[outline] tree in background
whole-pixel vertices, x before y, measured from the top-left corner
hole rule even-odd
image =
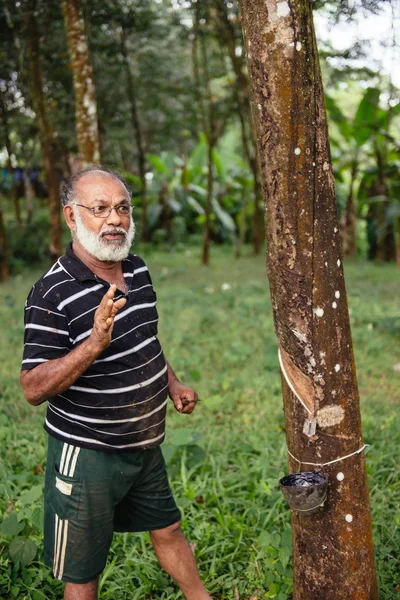
[[[214,57],[209,55],[208,47],[213,46],[207,38],[207,31],[201,26],[206,23],[207,11],[203,15],[200,3],[196,3],[193,29],[192,48],[193,74],[199,112],[199,118],[207,143],[207,197],[205,205],[205,220],[203,234],[202,265],[209,265],[209,252],[211,233],[211,215],[214,190],[214,153],[216,145],[224,130],[230,114],[231,102],[222,92],[223,86],[216,75],[223,75],[223,73],[217,73],[211,71],[210,63],[215,61]]]
[[[254,252],[260,247],[258,234],[261,218],[257,213],[259,186],[254,138],[249,111],[249,95],[237,1],[214,0],[198,3],[185,1],[161,3],[155,0],[74,1],[66,4],[85,18],[86,31],[82,19],[78,21],[87,39],[70,47],[78,58],[93,66],[98,114],[98,133],[102,163],[125,171],[132,187],[141,237],[159,243],[167,237],[174,243],[194,243],[204,231],[209,171],[213,171],[211,201],[208,223],[211,237],[216,243],[237,241],[236,252],[239,257],[244,242],[254,243]],[[43,161],[39,131],[42,121],[32,101],[32,77],[28,72],[27,39],[24,33],[24,13],[19,3],[7,0],[0,9],[0,84],[3,95],[10,143],[6,143],[2,126],[3,166],[19,177],[18,192],[20,197],[24,194],[23,179],[28,185],[32,171],[34,195],[44,199],[47,193],[39,167]],[[393,227],[396,207],[395,146],[388,138],[387,177],[388,203],[371,193],[370,177],[378,162],[372,151],[372,137],[357,150],[357,168],[353,159],[356,144],[352,130],[345,139],[330,112],[333,135],[334,164],[339,193],[339,205],[346,254],[354,251],[356,238],[358,252],[364,252],[367,211],[372,246],[378,230],[378,212]],[[57,148],[54,155],[59,177],[68,175],[80,164],[78,135],[76,129],[74,83],[61,0],[49,3],[44,0],[36,0],[35,20],[40,37],[42,89]],[[367,52],[360,42],[339,54],[325,45],[322,63],[331,98],[350,125],[354,123],[359,98],[364,91],[359,84],[360,78],[371,87],[378,87],[378,75],[365,68],[355,68],[351,61]],[[25,185],[26,203],[18,202],[22,219],[17,214],[9,175],[3,173],[3,189],[10,203],[4,203],[5,227],[10,228],[9,236],[12,256],[16,240],[28,250],[26,222],[42,219],[41,210],[32,217],[38,202],[35,197],[31,200],[31,186]],[[196,42],[199,82],[204,101],[210,98],[217,127],[226,123],[208,158],[198,94],[193,81],[193,28],[197,3],[201,8],[199,38]],[[358,6],[357,0],[336,5],[320,1],[315,6],[334,20],[353,16],[350,5]],[[153,164],[155,155],[163,161],[164,154],[175,159],[167,164],[169,185],[159,189],[160,176]],[[187,169],[191,181],[174,176],[193,154],[197,167]],[[3,13],[8,13],[16,45],[12,46]],[[202,43],[205,47],[209,80],[208,95],[204,69]],[[390,138],[397,134],[398,115],[393,113]],[[387,85],[381,87],[381,108],[386,106]],[[20,219],[23,224],[23,234],[11,235]],[[379,10],[374,2],[363,0],[363,8]],[[90,124],[86,123],[87,137],[91,137]],[[351,82],[347,95],[341,88]],[[7,144],[11,155],[7,168]]]
[[[75,94],[75,120],[79,154],[83,163],[100,162],[100,151],[97,116],[96,91],[86,32],[85,22],[82,4],[80,0],[63,0],[63,9],[71,61]]]
[[[7,240],[7,234],[4,222],[3,213],[1,205],[0,206],[0,281],[5,281],[8,279],[9,275],[8,247]]]
[[[8,110],[4,100],[4,96],[0,96],[0,114],[2,130],[2,134],[7,154],[7,168],[9,176],[11,197],[14,205],[18,233],[21,233],[22,227],[21,211],[20,208],[17,187],[14,176],[11,158],[13,154],[9,130],[9,125]]]
[[[324,507],[311,516],[293,510],[292,518],[294,555],[294,600],[347,600],[353,597],[378,600],[373,548],[371,521],[360,418],[359,401],[343,272],[335,194],[322,83],[312,17],[312,4],[306,0],[279,1],[275,0],[240,0],[251,83],[266,211],[266,229],[268,253],[268,268],[275,325],[280,355],[287,442],[291,472],[309,464],[329,476],[329,495]]]
[[[53,258],[61,256],[61,245],[60,185],[61,173],[58,165],[60,158],[60,151],[48,110],[47,99],[44,92],[45,87],[40,49],[40,39],[37,20],[37,0],[25,0],[19,5],[23,20],[26,45],[27,61],[29,74],[31,99],[36,115],[39,129],[43,166],[46,176],[46,180],[49,199],[50,219],[50,253]]]
[[[227,4],[222,0],[213,0],[212,21],[223,52],[228,54],[235,78],[234,92],[240,125],[242,146],[253,176],[254,211],[253,216],[253,244],[254,254],[259,254],[262,240],[260,203],[261,199],[261,189],[257,156],[256,136],[251,111],[249,82],[247,72],[245,68],[245,56],[242,51],[242,35],[239,26],[239,19],[234,13],[230,13]]]

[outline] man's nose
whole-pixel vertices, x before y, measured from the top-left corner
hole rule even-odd
[[[112,207],[110,214],[107,218],[107,223],[108,225],[119,226],[121,223],[121,218],[116,209],[116,207]]]

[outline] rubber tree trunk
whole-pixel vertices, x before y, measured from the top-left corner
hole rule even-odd
[[[26,226],[30,226],[33,216],[33,198],[34,194],[30,179],[30,167],[25,168],[24,179],[25,200],[26,206]]]
[[[61,174],[58,164],[60,153],[48,112],[48,108],[44,91],[44,81],[39,42],[39,36],[36,12],[37,4],[36,0],[25,0],[22,4],[24,19],[24,30],[27,49],[30,86],[30,92],[33,108],[36,114],[39,132],[42,158],[49,198],[50,222],[50,253],[53,260],[61,255],[61,224],[60,201],[60,178]]]
[[[385,201],[377,203],[377,252],[376,259],[386,261],[396,260],[396,249],[393,223],[387,221],[387,215],[389,204],[389,192],[386,173],[384,153],[379,148],[377,142],[375,142],[375,151],[377,170],[377,181],[373,189],[373,195],[387,197]]]
[[[354,188],[358,170],[358,164],[355,160],[352,165],[350,187],[346,201],[346,205],[343,217],[341,230],[342,234],[342,247],[344,256],[354,257],[357,251],[356,228],[356,224],[357,220],[355,203],[354,198]]]
[[[397,242],[396,261],[397,267],[400,268],[400,217],[398,217],[396,222],[397,224]]]
[[[11,196],[14,207],[17,229],[19,233],[22,231],[22,221],[17,188],[14,176],[11,158],[12,153],[11,142],[9,132],[9,128],[7,110],[4,100],[1,96],[0,99],[0,111],[5,145],[7,153],[7,168],[11,183]]]
[[[4,222],[3,214],[2,209],[0,204],[0,281],[6,281],[9,276],[9,266],[8,253],[7,234]]]
[[[146,172],[146,162],[142,131],[137,103],[137,96],[135,84],[129,62],[127,43],[127,35],[124,26],[121,27],[121,52],[125,68],[126,80],[126,88],[128,100],[130,108],[131,117],[131,121],[135,136],[135,140],[137,152],[139,176],[141,181],[141,242],[147,242],[150,240],[148,228],[148,206]]]
[[[325,505],[312,515],[292,511],[294,567],[294,600],[378,600],[373,548],[371,522],[356,376],[341,255],[334,185],[322,84],[310,2],[306,0],[240,0],[253,98],[266,215],[267,259],[275,326],[281,357],[282,385],[288,450],[290,471],[313,470],[326,472],[329,482],[328,497]],[[302,433],[306,418],[315,423],[317,431]],[[324,464],[351,454],[351,457],[329,465]]]
[[[100,152],[95,85],[86,32],[81,0],[63,0],[64,19],[71,60],[70,66],[72,70],[75,95],[75,109],[76,129],[79,153],[84,164],[100,161]]]
[[[255,129],[251,111],[250,93],[247,73],[244,68],[244,57],[237,54],[237,38],[234,25],[229,16],[227,5],[223,0],[214,0],[215,11],[213,18],[221,47],[228,53],[236,80],[235,93],[243,147],[246,157],[253,175],[254,206],[253,221],[253,250],[255,255],[260,254],[262,238],[260,206],[261,190]]]
[[[203,233],[202,263],[206,267],[209,263],[211,224],[210,218],[212,205],[213,185],[213,146],[208,139],[208,166],[207,189],[207,195],[205,207],[205,221]]]

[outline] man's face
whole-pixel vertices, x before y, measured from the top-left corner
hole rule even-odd
[[[135,233],[135,227],[130,210],[125,214],[118,213],[115,209],[106,217],[95,217],[92,210],[88,210],[96,207],[100,207],[107,212],[107,208],[111,207],[115,208],[119,206],[130,207],[130,199],[126,189],[120,181],[110,175],[93,172],[83,176],[76,184],[77,197],[72,206],[73,214],[72,225],[68,223],[74,234],[81,244],[88,252],[99,260],[116,262],[120,261],[128,255]],[[85,206],[77,206],[78,203]]]

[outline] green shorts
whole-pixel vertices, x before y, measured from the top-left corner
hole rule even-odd
[[[167,527],[180,520],[180,514],[170,490],[161,448],[130,452],[104,452],[82,448],[61,441],[49,435],[45,490],[44,543],[44,562],[53,571],[55,578],[67,582],[84,584],[97,578],[104,568],[114,532],[134,532],[155,530]]]

